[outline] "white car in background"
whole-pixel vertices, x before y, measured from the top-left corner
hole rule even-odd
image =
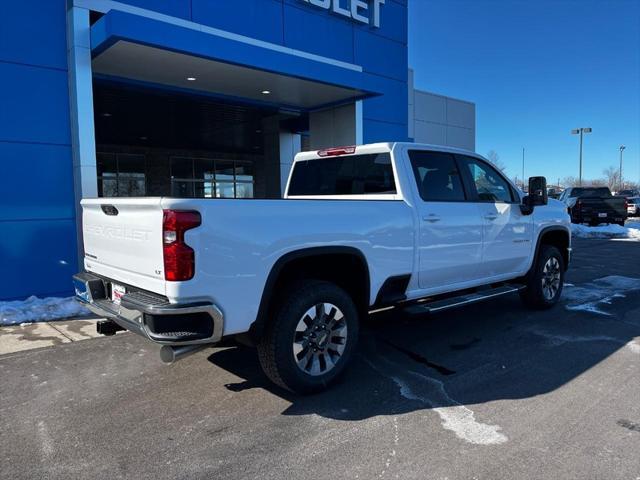
[[[550,308],[559,300],[571,250],[570,220],[565,204],[548,198],[544,177],[530,178],[528,196],[523,196],[506,176],[478,154],[463,150],[407,143],[381,143],[355,147],[342,147],[298,154],[292,167],[284,199],[266,200],[170,198],[96,198],[83,200],[84,271],[74,277],[77,298],[97,314],[111,319],[98,325],[101,333],[112,334],[118,329],[128,329],[162,345],[161,358],[168,362],[227,337],[239,336],[257,346],[262,367],[272,381],[288,390],[305,393],[323,389],[341,374],[354,353],[360,322],[370,310],[395,307],[415,312],[434,312],[519,291],[525,303],[534,308]]]
[[[629,217],[635,217],[640,216],[640,197],[628,197],[627,200],[627,212]]]

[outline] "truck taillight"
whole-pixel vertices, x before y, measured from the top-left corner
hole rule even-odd
[[[194,275],[195,271],[195,258],[194,251],[190,246],[185,243],[184,235],[187,230],[197,227],[201,224],[201,217],[199,213],[195,211],[163,210],[163,250],[165,279],[169,281],[183,281],[191,279]]]

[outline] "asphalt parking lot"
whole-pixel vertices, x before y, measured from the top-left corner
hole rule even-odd
[[[271,386],[262,373],[253,349],[233,346],[202,351],[169,367],[160,363],[156,346],[128,333],[0,356],[0,477],[9,479],[46,478],[226,478],[320,479],[329,478],[472,479],[523,478],[640,479],[640,242],[577,239],[562,304],[547,312],[531,312],[522,307],[517,296],[426,317],[408,318],[395,311],[370,318],[364,328],[356,360],[343,381],[329,392],[310,397],[295,397]]]

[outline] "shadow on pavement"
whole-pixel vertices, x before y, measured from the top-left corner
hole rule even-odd
[[[208,358],[211,362],[245,380],[225,386],[231,391],[261,388],[292,402],[283,415],[301,415],[314,414],[334,419],[359,420],[381,415],[396,415],[426,408],[459,407],[506,399],[520,399],[545,394],[563,386],[640,336],[640,319],[634,324],[640,305],[640,292],[632,292],[624,299],[617,300],[610,306],[614,310],[610,316],[568,311],[561,305],[545,312],[531,312],[522,307],[517,296],[436,315],[407,318],[400,311],[370,317],[362,330],[357,355],[341,381],[327,392],[307,397],[296,396],[272,385],[261,371],[255,350],[244,347],[232,348],[216,352]]]

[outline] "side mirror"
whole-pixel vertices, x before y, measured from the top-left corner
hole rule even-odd
[[[535,206],[547,205],[548,201],[547,183],[545,177],[530,177],[528,185],[528,195],[523,198],[523,203],[521,206],[521,210],[523,214],[528,215],[532,213]]]
[[[547,183],[545,177],[540,176],[540,177],[529,177],[528,193],[529,201],[531,206],[546,205],[548,202]]]

